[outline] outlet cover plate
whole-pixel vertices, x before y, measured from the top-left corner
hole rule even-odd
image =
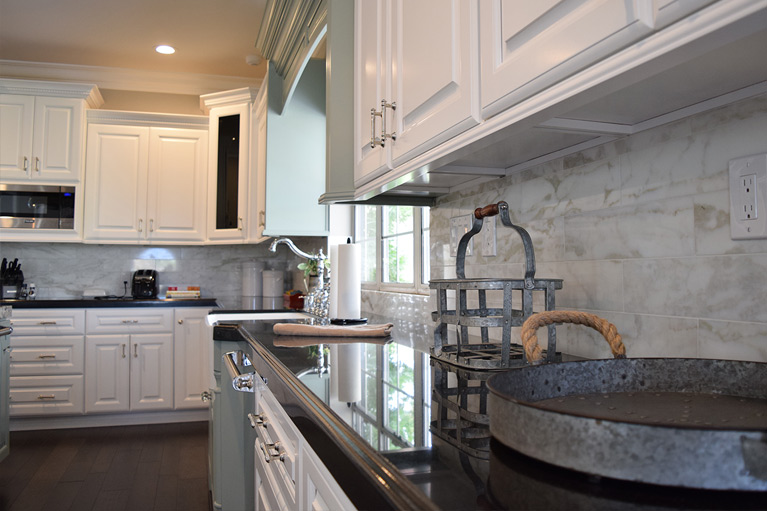
[[[767,153],[755,155],[734,159],[729,162],[730,222],[731,238],[735,240],[756,239],[767,238]]]
[[[458,245],[463,235],[471,229],[472,223],[472,214],[462,215],[463,216],[452,217],[450,220],[450,255],[456,258]],[[478,236],[474,236],[469,242],[465,255],[468,257],[473,255],[473,247],[474,239]]]

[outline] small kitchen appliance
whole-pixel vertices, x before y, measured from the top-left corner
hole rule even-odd
[[[0,298],[4,300],[23,299],[22,291],[24,283],[24,276],[21,270],[21,265],[16,258],[10,262],[4,257],[0,269],[0,287],[1,293]]]
[[[133,298],[156,298],[158,293],[158,274],[156,270],[146,269],[141,269],[134,272],[132,282],[132,294]]]

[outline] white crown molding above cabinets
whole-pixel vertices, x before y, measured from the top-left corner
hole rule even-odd
[[[213,93],[200,96],[200,107],[203,112],[209,113],[211,108],[235,105],[245,103],[253,103],[258,95],[259,87],[247,87],[239,89]]]
[[[40,80],[60,80],[90,82],[98,84],[102,89],[123,90],[158,93],[201,95],[217,91],[235,89],[251,86],[260,86],[263,79],[256,79],[232,76],[150,71],[112,67],[6,60],[0,60],[0,73],[4,76]]]
[[[95,84],[41,81],[36,80],[18,79],[0,78],[0,93],[9,94],[72,98],[85,100],[86,104],[91,108],[98,108],[103,105],[104,101],[98,88]]]
[[[209,118],[205,116],[174,114],[162,114],[142,112],[102,110],[89,110],[86,114],[88,124],[95,124],[125,125],[136,126],[165,127],[192,129],[207,129],[209,124]]]

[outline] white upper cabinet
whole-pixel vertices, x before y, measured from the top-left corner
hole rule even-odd
[[[251,118],[251,108],[257,92],[256,88],[245,88],[230,91],[205,95],[201,98],[206,107],[210,109],[209,120],[208,204],[207,211],[207,241],[214,243],[243,243],[247,238],[248,228],[245,224],[248,210],[248,187],[251,170],[250,132]]]
[[[99,241],[150,243],[202,243],[205,238],[206,182],[208,133],[206,129],[137,126],[118,124],[91,124],[88,129],[84,233],[85,241]]]
[[[477,7],[474,1],[439,1],[407,2],[403,0],[378,0],[374,2],[360,0],[355,3],[355,185],[359,186],[475,125],[479,122],[476,86],[477,65]]]
[[[22,80],[0,79],[0,162],[0,178],[6,183],[10,182],[23,183],[31,180],[48,183],[78,183],[82,174],[85,108],[89,106],[98,107],[103,103],[99,91],[92,85],[57,83]]]

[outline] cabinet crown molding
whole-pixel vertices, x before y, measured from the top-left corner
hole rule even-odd
[[[0,93],[10,94],[73,98],[85,100],[90,108],[98,108],[103,105],[104,101],[96,84],[89,84],[16,79],[0,78]]]
[[[145,112],[98,110],[91,110],[86,113],[88,123],[111,124],[139,126],[162,127],[198,129],[207,129],[209,124],[209,118],[206,116],[202,116],[178,114],[165,114]]]
[[[255,101],[259,91],[259,87],[246,87],[229,91],[219,92],[204,95],[200,96],[200,106],[202,110],[207,112],[212,108],[245,103],[251,103]]]

